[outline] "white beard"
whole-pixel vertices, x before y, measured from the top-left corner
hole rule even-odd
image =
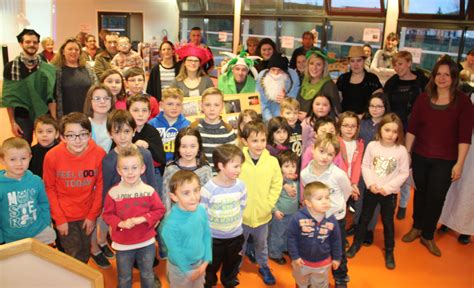
[[[263,79],[263,84],[265,96],[270,100],[274,101],[275,100],[277,95],[281,94],[284,89],[285,91],[285,84],[288,78],[288,74],[284,72],[279,74],[280,75],[275,76],[269,72],[268,72]]]

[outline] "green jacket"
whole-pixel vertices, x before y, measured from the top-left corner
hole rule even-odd
[[[234,78],[232,72],[227,72],[229,73],[223,74],[218,78],[218,88],[225,94],[238,94]],[[246,79],[245,85],[239,93],[251,93],[256,92],[256,82],[251,75],[248,75]]]

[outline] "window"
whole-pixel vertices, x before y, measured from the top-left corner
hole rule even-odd
[[[182,1],[178,1],[178,4],[181,11],[201,11],[200,0],[186,0]]]
[[[323,28],[321,23],[304,22],[288,21],[282,21],[281,36],[290,36],[294,37],[293,48],[281,48],[281,52],[283,52],[286,56],[291,57],[294,50],[302,45],[301,38],[302,34],[306,31],[310,31],[314,29],[318,32],[317,46],[320,47],[321,45],[321,37]]]
[[[233,2],[235,1],[223,0],[207,0],[206,3],[206,9],[204,10],[215,11],[219,11],[226,12],[232,14],[233,14]]]
[[[277,0],[244,0],[243,3],[243,7],[242,11],[244,12],[257,13],[274,13],[276,10],[277,4]]]
[[[380,0],[362,0],[358,1],[350,0],[328,0],[329,5],[328,10],[330,14],[380,14],[384,13],[384,8],[386,5],[386,1],[383,8]]]
[[[283,10],[297,10],[297,11],[310,13],[314,11],[315,10],[322,10],[323,8],[323,0],[283,0]]]
[[[403,13],[408,14],[422,14],[445,15],[460,15],[461,11],[461,5],[460,0],[430,0],[428,6],[426,1],[422,1],[404,0],[402,3],[402,9]]]
[[[242,43],[246,43],[248,37],[255,37],[260,40],[264,38],[269,38],[276,42],[276,28],[277,30],[276,20],[253,19],[242,19],[242,29],[241,34],[242,38]]]

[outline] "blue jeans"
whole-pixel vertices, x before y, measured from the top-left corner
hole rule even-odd
[[[268,223],[255,227],[250,227],[242,223],[244,238],[245,236],[245,243],[244,241],[243,251],[246,251],[247,240],[250,234],[254,240],[255,250],[255,254],[257,262],[260,267],[264,267],[268,266],[268,249],[267,245],[268,227]]]
[[[290,220],[293,214],[288,214],[290,215],[285,214],[283,218],[279,220],[273,217],[269,225],[269,232],[268,243],[269,257],[278,259],[283,257],[283,252],[287,250],[287,227]]]
[[[406,208],[408,204],[410,197],[411,191],[411,187],[409,177],[402,185],[400,189],[400,202],[399,206],[402,208]]]
[[[155,247],[155,243],[138,249],[122,251],[116,251],[116,256],[118,276],[118,288],[132,288],[132,275],[133,265],[136,260],[139,268],[140,274],[140,287],[145,288],[153,288],[154,282],[154,278],[153,264],[155,257],[156,250]]]
[[[159,167],[155,167],[155,177],[158,185],[159,191],[157,191],[161,201],[162,199],[163,201],[163,194],[162,196],[163,190],[163,181],[161,173]]]

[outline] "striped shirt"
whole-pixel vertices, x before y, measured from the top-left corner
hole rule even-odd
[[[166,68],[161,65],[161,64],[159,65],[160,73],[161,89],[163,89],[167,88],[171,86],[171,84],[175,78],[175,69],[174,67],[170,68]]]

